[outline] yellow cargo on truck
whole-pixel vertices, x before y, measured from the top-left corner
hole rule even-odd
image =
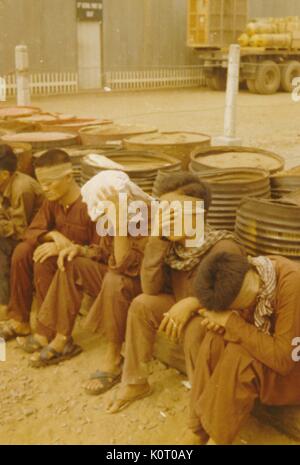
[[[280,90],[291,92],[293,88],[293,79],[300,76],[300,17],[274,18],[259,18],[249,22],[248,15],[248,0],[188,0],[188,8],[187,45],[197,51],[209,88],[216,90],[225,90],[226,86],[228,59],[228,49],[231,43],[239,43],[241,47],[240,81],[246,84],[250,92],[264,94],[272,94]]]

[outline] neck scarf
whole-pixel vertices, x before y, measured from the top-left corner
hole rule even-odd
[[[254,314],[254,324],[259,330],[267,334],[270,334],[271,324],[270,318],[274,311],[274,304],[277,280],[275,268],[272,262],[268,257],[261,256],[256,258],[248,257],[249,264],[253,265],[260,277],[262,284],[257,297],[256,308]]]
[[[228,239],[236,240],[234,234],[229,232],[225,230],[215,230],[210,226],[206,223],[205,230],[205,240],[202,246],[198,247],[186,247],[182,244],[178,242],[171,243],[169,250],[165,258],[165,263],[171,268],[175,270],[184,271],[189,271],[199,264],[204,254],[210,250],[215,244],[221,240]]]

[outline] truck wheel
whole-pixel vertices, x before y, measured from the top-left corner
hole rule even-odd
[[[226,90],[227,78],[227,71],[224,69],[216,69],[213,76],[211,79],[212,79],[213,86],[215,90],[220,91],[224,91]]]
[[[292,92],[293,88],[292,82],[295,77],[300,77],[300,62],[294,61],[289,61],[282,67],[281,74],[281,87],[283,91],[288,92]]]
[[[281,77],[280,72],[280,68],[275,62],[270,60],[266,60],[258,65],[258,69],[257,76],[255,80],[255,85],[256,91],[260,94],[273,94],[277,92],[280,86]]]
[[[255,85],[255,80],[251,79],[248,79],[247,82],[247,87],[249,91],[249,92],[253,93],[257,93],[257,91]]]

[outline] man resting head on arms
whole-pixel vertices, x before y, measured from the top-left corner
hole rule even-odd
[[[209,444],[231,444],[245,420],[249,417],[256,399],[267,405],[291,405],[300,403],[299,383],[300,379],[300,365],[292,360],[293,339],[300,335],[300,268],[298,264],[280,256],[262,256],[253,258],[224,252],[209,257],[200,264],[194,283],[194,294],[198,299],[203,309],[199,311],[202,318],[199,323],[208,330],[199,349],[192,381],[192,387],[189,425],[200,441],[205,442],[210,438]]]

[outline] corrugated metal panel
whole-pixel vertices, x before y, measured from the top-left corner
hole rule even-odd
[[[155,67],[196,64],[197,58],[193,51],[186,46],[186,28],[187,24],[186,11],[187,5],[186,0],[104,0],[104,67],[105,71],[129,69],[139,69]]]
[[[42,72],[53,71],[76,71],[77,65],[76,22],[76,13],[74,0],[29,0],[0,0],[0,73],[5,74],[14,71],[14,47],[19,44],[23,43],[28,45],[30,53],[30,67],[33,72],[38,71]]]
[[[262,0],[249,0],[249,11],[250,17],[262,17],[269,16],[274,17],[300,15],[300,4],[299,0]]]

